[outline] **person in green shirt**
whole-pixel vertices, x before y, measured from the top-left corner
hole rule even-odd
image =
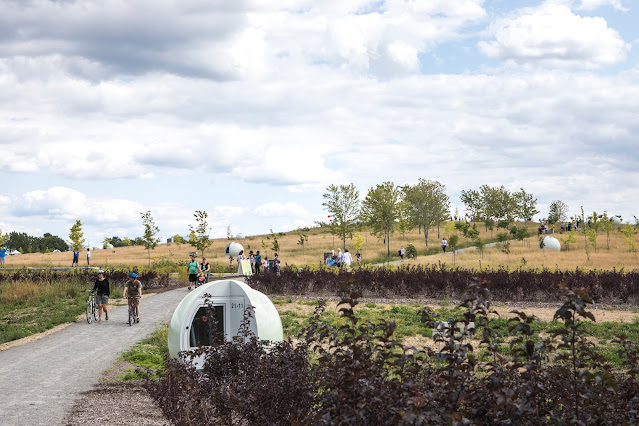
[[[138,279],[137,274],[133,272],[129,274],[129,280],[125,283],[123,293],[123,298],[129,298],[128,305],[135,304],[137,321],[139,323],[140,318],[139,305],[139,300],[142,295],[142,284]]]
[[[198,272],[200,271],[200,267],[199,263],[195,260],[195,256],[191,255],[191,262],[188,264],[189,282],[188,290],[191,290],[192,286],[196,286],[195,285],[197,278]]]

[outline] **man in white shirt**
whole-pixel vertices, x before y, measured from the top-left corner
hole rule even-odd
[[[349,269],[352,262],[352,257],[348,250],[349,249],[346,249],[344,254],[343,255],[343,262]]]

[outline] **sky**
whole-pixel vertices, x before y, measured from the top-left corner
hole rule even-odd
[[[639,45],[639,3],[635,0],[290,0],[268,1],[234,0],[0,0],[0,229],[39,236],[46,232],[68,239],[69,228],[80,218],[88,245],[100,245],[105,236],[135,237],[143,234],[141,212],[150,211],[163,240],[175,234],[187,235],[197,209],[208,212],[212,236],[253,235],[291,230],[328,220],[322,202],[327,186],[354,183],[363,199],[370,188],[387,181],[400,185],[415,184],[420,178],[442,182],[451,201],[451,213],[465,211],[459,193],[485,184],[517,191],[522,187],[538,199],[538,220],[546,216],[552,200],[563,200],[572,214],[604,210],[634,222],[633,215],[639,215]]]

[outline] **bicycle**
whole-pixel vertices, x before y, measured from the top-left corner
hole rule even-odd
[[[89,298],[87,302],[86,309],[86,318],[88,323],[91,324],[93,320],[98,320],[96,309],[97,306],[95,298],[95,294],[93,290],[86,290],[89,294]]]
[[[129,326],[131,326],[135,323],[139,322],[139,320],[136,313],[136,306],[135,299],[140,298],[140,296],[131,296],[129,297],[128,298],[128,322]]]

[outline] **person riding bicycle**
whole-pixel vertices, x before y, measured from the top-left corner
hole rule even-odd
[[[142,286],[141,282],[137,278],[137,274],[132,271],[129,275],[130,279],[125,283],[123,294],[123,298],[127,298],[128,294],[128,302],[130,307],[132,303],[135,303],[137,321],[138,323],[140,318],[139,307],[139,300],[142,294]]]
[[[108,298],[110,294],[110,286],[108,278],[105,277],[105,272],[101,268],[98,272],[98,278],[95,282],[92,292],[96,292],[96,301],[98,308],[99,319],[98,323],[102,323],[102,310],[105,314],[105,320],[109,319],[107,307],[108,303]]]

